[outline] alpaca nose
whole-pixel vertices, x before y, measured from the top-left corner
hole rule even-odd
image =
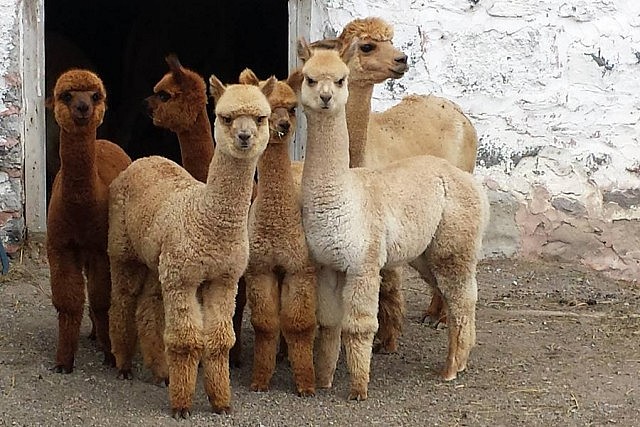
[[[77,110],[81,113],[86,113],[89,109],[89,105],[83,102],[80,102],[76,107]]]
[[[326,106],[328,104],[332,97],[330,94],[321,94],[320,97]]]
[[[290,123],[287,121],[283,121],[278,124],[279,127],[282,131],[287,132],[290,128]]]
[[[408,59],[407,55],[406,54],[402,54],[402,55],[395,58],[395,62],[402,64],[406,64]]]
[[[247,132],[241,132],[238,134],[238,138],[244,143],[246,143],[249,139],[251,136],[251,134]]]

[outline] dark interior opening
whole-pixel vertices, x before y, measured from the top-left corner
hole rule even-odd
[[[241,70],[250,66],[261,79],[273,74],[280,78],[286,78],[288,53],[288,8],[286,0],[235,0],[231,1],[201,0],[182,1],[136,0],[45,0],[45,69],[47,97],[51,94],[52,88],[59,74],[69,68],[76,67],[92,69],[102,78],[108,93],[108,108],[104,123],[99,129],[99,137],[108,139],[124,148],[133,159],[153,154],[162,155],[180,163],[180,153],[177,139],[171,132],[156,128],[143,112],[142,100],[151,94],[153,87],[168,70],[164,57],[170,52],[176,53],[184,66],[198,72],[206,81],[212,73],[226,83],[235,83]],[[57,131],[51,114],[47,114],[47,194],[58,166]]]

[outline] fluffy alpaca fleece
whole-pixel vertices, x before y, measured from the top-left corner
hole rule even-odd
[[[203,365],[205,390],[214,411],[227,414],[230,410],[229,350],[235,341],[232,323],[237,283],[247,266],[249,251],[247,225],[254,175],[259,155],[263,152],[269,139],[268,118],[271,112],[266,96],[273,88],[276,80],[272,80],[261,89],[251,85],[232,85],[225,88],[216,77],[211,76],[210,83],[216,103],[216,116],[214,130],[217,146],[211,162],[206,183],[200,183],[175,163],[157,156],[137,160],[111,185],[109,251],[113,281],[110,334],[117,367],[123,377],[130,377],[131,360],[135,347],[135,315],[137,298],[142,292],[146,274],[157,274],[161,284],[165,323],[164,338],[169,378],[169,398],[174,417],[185,418],[190,415],[199,361]]]
[[[473,172],[477,153],[477,132],[458,105],[449,100],[433,95],[408,95],[397,105],[380,113],[371,112],[371,101],[374,85],[391,78],[401,78],[408,67],[406,55],[392,45],[393,27],[379,18],[371,17],[362,19],[356,19],[347,24],[337,39],[318,41],[316,45],[334,48],[349,45],[357,38],[359,42],[358,53],[350,63],[349,98],[347,105],[347,120],[350,138],[350,163],[352,167],[364,166],[374,168],[380,167],[400,159],[425,154],[445,158],[464,171]],[[403,309],[400,287],[401,276],[398,271],[384,275],[381,302],[380,350],[394,351],[397,346],[397,337],[401,332]],[[446,323],[446,309],[438,289],[434,285],[432,300],[422,319],[435,327],[440,323]],[[430,280],[430,274],[422,279]]]
[[[110,345],[108,313],[110,302],[111,282],[107,247],[108,207],[109,185],[115,177],[132,162],[120,147],[106,140],[96,140],[96,132],[103,120],[106,107],[106,91],[100,78],[92,72],[78,69],[65,72],[57,79],[51,100],[56,122],[60,129],[60,168],[54,181],[47,219],[47,247],[53,303],[58,313],[59,331],[55,366],[55,371],[68,373],[73,370],[85,300],[85,277],[91,317],[95,327],[95,335],[105,355],[105,363],[113,364]]]
[[[341,333],[351,380],[349,399],[367,399],[372,344],[378,325],[377,317],[381,270],[408,262],[420,271],[428,267],[448,304],[449,330],[449,350],[442,377],[449,381],[465,369],[470,351],[475,342],[476,264],[488,215],[488,203],[485,194],[469,173],[460,170],[445,160],[431,156],[418,156],[396,162],[379,169],[349,168],[349,139],[346,120],[347,84],[349,69],[346,64],[355,50],[356,44],[350,45],[341,56],[334,50],[312,50],[302,40],[297,49],[303,62],[300,99],[307,117],[307,147],[302,183],[303,223],[312,258],[319,264],[317,320],[320,326],[316,367],[319,387],[331,387],[338,357]]]
[[[214,141],[207,112],[207,98],[205,81],[199,74],[182,66],[176,55],[170,54],[165,59],[170,71],[154,86],[154,94],[144,99],[147,111],[156,126],[168,129],[177,134],[180,146],[183,167],[196,179],[206,183],[209,168],[214,150]],[[156,380],[166,380],[161,375],[166,375],[166,364],[164,360],[164,352],[160,342],[155,342],[159,337],[154,335],[158,323],[163,330],[162,296],[157,277],[149,275],[147,279],[155,281],[155,287],[151,283],[144,288],[149,291],[147,297],[138,304],[139,334],[152,333],[149,339],[140,342],[149,344],[151,348],[141,348],[145,363],[156,375]],[[236,307],[233,321],[236,341],[230,352],[230,364],[235,365],[240,364],[241,354],[241,329],[243,309],[246,303],[246,286],[242,277],[238,284],[238,292],[236,298]]]
[[[251,387],[255,392],[267,390],[275,368],[278,339],[282,330],[287,346],[298,394],[304,396],[315,395],[315,375],[313,363],[313,348],[316,324],[316,271],[310,259],[303,228],[300,207],[300,188],[295,183],[288,151],[296,126],[295,108],[297,104],[296,94],[286,82],[279,82],[268,98],[271,106],[269,143],[258,163],[258,192],[250,210],[249,221],[250,256],[249,264],[245,274],[248,299],[251,310],[251,320],[255,333],[253,376]],[[257,84],[259,80],[248,69],[241,74],[241,82]]]

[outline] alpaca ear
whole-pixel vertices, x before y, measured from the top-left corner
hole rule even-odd
[[[177,83],[181,82],[184,76],[184,70],[176,54],[171,53],[165,57],[165,60],[168,65],[171,72],[173,76]]]
[[[255,74],[251,69],[247,68],[245,68],[241,73],[239,77],[239,83],[243,84],[259,86],[259,80]]]
[[[297,50],[298,56],[304,64],[312,55],[312,52],[310,47],[304,37],[302,37],[298,40],[297,45]]]
[[[209,79],[209,86],[210,84],[209,92],[211,97],[217,102],[224,93],[225,92],[225,88],[223,84],[216,76],[212,74]]]
[[[298,68],[293,70],[287,79],[287,84],[292,88],[295,93],[297,93],[300,91],[304,77],[300,68]]]
[[[353,40],[349,45],[345,46],[343,46],[340,52],[341,59],[347,64],[348,64],[355,55],[356,54],[359,42],[359,40],[356,36]]]
[[[275,76],[271,76],[265,83],[261,88],[262,93],[267,97],[269,97],[275,88],[277,81],[277,80]]]
[[[327,49],[341,51],[343,47],[343,41],[338,38],[328,38],[320,40],[314,42],[309,45],[311,49]]]

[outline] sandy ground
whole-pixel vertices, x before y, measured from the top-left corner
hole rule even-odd
[[[578,266],[546,262],[484,261],[478,271],[479,301],[477,308],[478,345],[473,349],[468,370],[453,382],[445,383],[436,376],[446,356],[446,330],[435,330],[418,321],[430,294],[419,278],[410,275],[405,284],[408,313],[398,353],[374,356],[367,402],[347,402],[348,377],[342,356],[332,390],[320,390],[314,398],[298,398],[294,393],[290,368],[286,362],[279,363],[269,393],[254,393],[249,390],[253,333],[246,312],[244,330],[245,364],[232,372],[233,415],[219,417],[210,411],[202,385],[198,386],[191,420],[179,422],[171,419],[166,388],[151,384],[150,374],[137,363],[134,381],[117,380],[115,370],[101,365],[102,358],[93,342],[87,338],[91,326],[85,315],[75,371],[69,375],[52,373],[57,331],[56,313],[51,303],[46,262],[26,256],[13,262],[10,274],[0,279],[0,426],[56,426],[195,425],[251,426],[488,425],[506,426],[525,425],[640,425],[640,286],[608,279]]]

